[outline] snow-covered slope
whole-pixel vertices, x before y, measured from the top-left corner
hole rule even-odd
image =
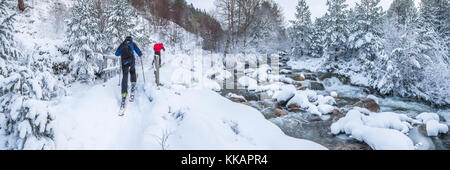
[[[65,98],[59,102],[52,108],[52,112],[58,113],[55,123],[56,128],[56,149],[148,149],[152,150],[163,149],[220,149],[255,149],[259,150],[272,149],[327,149],[322,146],[310,141],[292,138],[287,136],[275,125],[264,118],[262,114],[253,108],[242,104],[234,103],[214,92],[207,89],[203,89],[200,85],[188,88],[170,83],[170,77],[175,70],[180,67],[176,56],[169,56],[166,60],[167,64],[162,68],[162,81],[166,85],[158,89],[152,85],[154,81],[151,69],[145,69],[147,83],[145,85],[142,79],[137,80],[139,89],[136,103],[131,103],[125,117],[118,117],[120,94],[120,89],[117,85],[117,77],[105,84],[100,84],[93,87],[79,84],[72,87],[73,95]],[[145,58],[146,63],[151,63],[149,59]],[[153,102],[150,102],[149,98],[153,98]],[[144,68],[150,68],[147,64]]]
[[[313,142],[288,137],[277,127],[265,119],[257,110],[245,105],[233,103],[222,97],[209,89],[220,89],[217,83],[211,80],[205,80],[195,85],[183,87],[182,83],[177,82],[176,75],[180,76],[192,74],[186,69],[181,69],[181,61],[193,55],[184,53],[187,50],[192,50],[194,45],[199,45],[197,36],[180,29],[177,25],[170,22],[168,26],[168,33],[172,29],[176,29],[182,36],[183,42],[176,44],[169,44],[166,48],[171,49],[168,55],[175,51],[183,54],[165,58],[166,65],[162,70],[162,82],[166,85],[158,90],[152,85],[153,75],[149,65],[151,61],[144,57],[147,84],[139,80],[140,93],[138,94],[136,103],[130,104],[126,117],[121,118],[117,116],[119,107],[120,87],[116,85],[118,76],[104,84],[88,85],[76,83],[71,85],[64,75],[54,75],[62,84],[67,86],[67,94],[61,94],[38,108],[44,108],[54,119],[51,124],[54,134],[55,147],[49,145],[47,149],[327,149]],[[74,1],[70,0],[57,1],[44,0],[40,1],[25,1],[27,6],[25,11],[21,12],[16,9],[16,2],[8,2],[8,10],[17,13],[15,25],[16,31],[15,36],[20,48],[27,54],[32,53],[36,54],[52,63],[68,62],[69,57],[64,54],[66,34],[65,20]],[[152,27],[145,27],[151,31],[147,38],[153,41],[167,42],[170,37],[161,36],[160,32]],[[146,57],[150,56],[151,52],[150,44],[140,44]],[[142,22],[140,26],[151,25],[146,22]],[[0,116],[0,123],[4,124],[5,120]],[[188,76],[181,80],[190,81]],[[153,102],[148,99],[151,95]]]

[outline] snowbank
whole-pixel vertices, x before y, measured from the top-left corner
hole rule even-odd
[[[292,138],[287,136],[275,125],[268,121],[256,109],[243,105],[234,103],[213,92],[201,90],[188,90],[180,96],[171,96],[169,104],[178,104],[183,102],[183,106],[176,106],[174,107],[188,108],[183,115],[183,119],[177,127],[172,127],[172,135],[169,139],[169,143],[170,149],[264,149],[325,149],[324,147],[310,141]]]

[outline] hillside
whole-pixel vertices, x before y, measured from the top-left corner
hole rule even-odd
[[[166,27],[169,21],[173,22],[180,26],[190,33],[201,36],[204,40],[203,45],[203,49],[208,50],[214,50],[218,49],[218,44],[219,40],[223,35],[223,31],[219,22],[204,11],[197,9],[193,6],[187,4],[185,0],[129,0],[134,7],[140,12],[146,14],[148,19],[152,20],[152,24],[164,27]]]

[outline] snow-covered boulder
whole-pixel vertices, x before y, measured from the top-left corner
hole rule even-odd
[[[314,115],[322,116],[322,112],[318,110],[320,109],[315,105],[311,103],[309,103],[308,106],[307,112]]]
[[[336,108],[333,106],[325,104],[320,105],[318,107],[318,111],[322,113],[323,114],[329,114],[333,113],[333,112]]]
[[[414,145],[411,139],[404,134],[397,130],[384,128],[374,127],[368,126],[375,124],[369,121],[373,121],[380,119],[378,118],[368,118],[356,110],[352,110],[347,113],[346,117],[342,118],[335,123],[332,124],[331,128],[331,132],[336,135],[342,133],[349,135],[353,138],[358,140],[363,141],[369,145],[372,149],[379,150],[415,150]]]
[[[205,74],[209,79],[213,79],[222,81],[231,77],[232,75],[229,71],[225,70],[224,69],[219,67],[214,67],[216,68],[212,68],[207,71],[206,72]]]
[[[448,126],[445,124],[443,124],[439,123],[440,119],[438,114],[434,113],[430,113],[424,112],[426,113],[422,113],[417,116],[416,117],[417,120],[426,125],[426,129],[428,137],[429,136],[438,136],[439,133],[448,133]]]
[[[301,92],[297,92],[294,97],[290,99],[288,103],[286,105],[287,107],[292,109],[293,108],[297,108],[308,109],[311,104],[308,99],[307,95],[306,94]]]
[[[440,119],[438,114],[434,113],[431,113],[425,112],[423,113],[422,113],[416,116],[417,121],[418,120],[422,122],[420,123],[425,123],[431,120],[435,120],[439,121]]]
[[[251,77],[255,79],[260,81],[261,82],[269,81],[269,74],[271,70],[270,66],[266,64],[262,64],[264,65],[260,65],[259,68],[258,68],[252,73]]]
[[[366,98],[374,100],[377,104],[379,104],[379,100],[376,96],[372,95],[368,95]]]
[[[285,85],[287,86],[283,86],[281,92],[280,92],[276,95],[276,99],[279,104],[283,105],[287,103],[290,99],[295,96],[296,90],[295,86],[291,85]]]
[[[438,136],[439,133],[448,133],[449,130],[447,125],[439,123],[439,121],[435,120],[430,120],[426,122],[426,127],[427,135],[430,136]]]
[[[330,93],[330,96],[336,98],[338,97],[338,93],[334,91]]]
[[[381,128],[393,129],[397,130],[403,133],[408,133],[410,129],[412,126],[407,122],[412,122],[412,119],[407,116],[402,114],[398,114],[390,112],[386,112],[382,113],[371,113],[370,116],[363,116],[363,120],[366,126]]]
[[[300,109],[308,112],[309,113],[317,115],[322,116],[322,113],[316,105],[315,102],[309,102],[312,101],[317,101],[317,94],[313,91],[297,91],[294,97],[292,97],[286,105],[286,107],[292,110],[295,110]]]
[[[258,86],[258,84],[256,80],[251,78],[247,76],[244,76],[238,79],[238,83],[242,86],[248,87],[246,88],[249,90],[257,90]]]
[[[289,70],[283,69],[279,72],[283,74],[291,74],[292,72],[292,70]]]
[[[380,110],[380,107],[376,101],[372,99],[368,98],[365,98],[363,99],[354,105],[362,108],[365,108],[373,112],[376,112]]]
[[[304,93],[307,97],[309,102],[313,103],[317,101],[318,99],[317,93],[315,91],[309,90],[304,90],[306,91],[302,91],[299,93]]]
[[[234,102],[240,103],[244,103],[248,101],[245,99],[245,97],[231,93],[228,93],[227,96],[229,98]]]
[[[318,102],[320,106],[320,104],[325,105],[335,105],[336,103],[335,99],[333,97],[329,96],[325,96],[325,97],[321,95],[318,95]]]
[[[325,86],[321,83],[317,82],[310,82],[310,84],[309,88],[313,90],[325,90]]]

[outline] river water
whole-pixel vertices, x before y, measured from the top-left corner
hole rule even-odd
[[[262,98],[260,93],[243,89],[237,90],[230,90],[226,89],[221,91],[221,95],[225,96],[229,93],[240,95],[245,97],[248,102],[247,104],[257,109],[270,121],[279,126],[286,135],[297,138],[310,140],[318,143],[326,147],[331,150],[370,150],[371,148],[366,144],[351,138],[344,134],[337,135],[332,135],[330,130],[331,124],[342,118],[344,114],[335,114],[318,117],[308,113],[299,111],[291,112],[284,116],[279,117],[275,115],[274,110],[276,108],[288,109],[278,106],[276,101],[272,99]],[[300,70],[293,69],[286,64],[286,58],[280,66],[282,70],[282,75],[294,79],[300,75],[313,75],[317,76],[300,82],[305,86],[310,86],[311,82],[324,84],[325,90],[315,90],[318,95],[327,95],[332,92],[336,92],[340,95],[336,99],[337,107],[342,108],[350,107],[368,95],[371,92],[365,87],[354,86],[349,84],[346,79],[338,75],[312,72],[304,69]],[[439,114],[442,122],[450,123],[450,109],[435,108],[425,103],[405,98],[390,96],[383,96],[372,94],[378,97],[381,112],[393,112],[407,115],[414,118],[419,114],[425,112],[431,112]],[[450,136],[448,134],[442,134],[437,137],[428,137],[423,126],[416,125],[407,135],[412,139],[418,150],[450,150]]]

